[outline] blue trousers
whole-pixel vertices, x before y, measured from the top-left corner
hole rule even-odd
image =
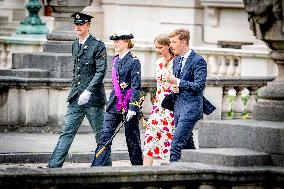
[[[178,161],[181,157],[181,150],[184,149],[195,149],[193,141],[192,131],[195,125],[198,120],[191,120],[181,119],[177,116],[175,116],[175,123],[176,129],[173,136],[170,153],[170,161],[173,162]]]
[[[139,121],[137,116],[133,116],[130,120],[125,122],[124,124],[126,141],[128,149],[130,160],[132,165],[142,165],[143,163],[141,146],[140,135],[139,125]],[[123,116],[122,114],[118,114],[106,112],[104,118],[103,128],[101,133],[101,137],[95,152],[96,153],[108,142],[113,135],[116,129],[123,120]],[[91,166],[109,166],[109,159],[111,155],[111,147],[112,143],[110,143],[109,147],[106,148],[97,158],[95,155]]]
[[[82,122],[85,116],[86,116],[88,120],[91,125],[92,129],[95,134],[96,139],[97,143],[98,143],[100,136],[101,131],[103,122],[104,106],[102,107],[79,107],[77,104],[77,100],[76,103],[69,104],[67,108],[67,112],[65,116],[65,123],[61,134],[59,138],[56,146],[50,159],[48,163],[48,167],[62,167],[71,145],[80,125],[81,125]]]

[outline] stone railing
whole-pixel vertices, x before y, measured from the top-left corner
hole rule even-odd
[[[99,167],[91,168],[41,169],[37,168],[14,168],[0,169],[0,187],[3,188],[64,188],[95,188],[99,189],[103,188],[124,189],[157,189],[161,188],[172,189],[213,189],[217,188],[236,189],[244,189],[255,188],[260,189],[275,188],[279,189],[283,187],[284,181],[284,174],[283,169],[272,167],[231,167],[213,166],[198,164],[189,164],[180,162],[173,165],[156,166],[108,167],[103,166]]]
[[[212,77],[208,76],[207,80],[205,92],[205,96],[216,106],[216,110],[212,114],[208,116],[204,116],[204,119],[214,120],[227,119],[251,119],[253,107],[257,100],[257,90],[261,87],[265,86],[266,84],[274,79],[274,77],[233,77],[235,78],[227,77]],[[146,96],[144,104],[143,111],[146,116],[150,113],[152,104],[152,99],[155,94],[155,83],[154,79],[147,79],[147,82],[144,82],[143,90],[146,91]]]
[[[260,50],[262,51],[239,49],[222,48],[204,47],[197,47],[193,49],[195,50],[204,57],[207,62],[208,68],[208,76],[225,76],[229,77],[250,76],[273,76],[277,75],[273,72],[273,65],[268,57],[269,50]],[[263,66],[264,66],[263,70],[258,69]],[[265,69],[271,69],[269,70],[264,70]],[[269,64],[269,66],[266,65]]]
[[[256,102],[257,98],[257,90],[261,87],[265,86],[266,84],[274,79],[274,77],[236,77],[232,78],[228,77],[217,77],[219,78],[209,76],[207,80],[207,85],[205,91],[205,96],[217,107],[216,111],[211,114],[213,115],[205,116],[205,119],[214,119],[218,120],[221,119],[237,119],[244,118],[242,119],[252,118],[252,113],[253,107]]]
[[[30,35],[17,35],[15,36],[0,36],[0,69],[11,69],[12,67],[12,53],[16,53],[35,52],[41,52],[43,48],[43,44],[44,44],[46,40],[45,35],[34,35],[36,36]]]
[[[256,50],[237,49],[223,48],[209,47],[201,46],[192,48],[199,53],[206,59],[208,66],[208,76],[225,76],[229,77],[248,76],[276,76],[277,74],[274,70],[274,65],[268,57],[269,51],[270,50],[264,49],[256,51]],[[46,40],[44,36],[15,36],[7,37],[2,36],[0,39],[0,69],[12,69],[12,53],[42,52],[43,45]],[[135,46],[132,51],[141,61],[142,77],[155,77],[155,64],[157,57],[153,45],[149,42],[137,41]],[[114,52],[111,42],[106,42],[107,51],[109,56],[113,56]]]
[[[24,78],[12,76],[0,76],[0,117],[1,121],[0,130],[3,131],[35,132],[58,132],[62,127],[67,106],[66,99],[69,92],[69,88],[71,80],[69,79],[31,78]],[[216,78],[208,77],[207,86],[205,91],[205,95],[217,108],[210,116],[204,116],[204,120],[214,120],[227,119],[226,114],[232,109],[235,113],[233,118],[240,118],[240,116],[244,110],[251,112],[252,107],[255,102],[255,93],[258,88],[264,86],[267,82],[272,80],[274,78],[237,78],[233,79],[227,78]],[[142,111],[147,119],[147,117],[151,111],[152,103],[151,99],[155,93],[156,84],[154,79],[148,79],[144,78],[142,84],[146,97],[144,102]],[[250,90],[250,97],[246,106],[243,105],[241,100],[240,91],[245,88]],[[228,89],[234,88],[237,92],[236,99],[231,108],[228,104]],[[111,78],[105,78],[105,85],[107,96],[109,95],[112,87]],[[81,128],[80,132],[90,132],[89,123],[85,120]]]

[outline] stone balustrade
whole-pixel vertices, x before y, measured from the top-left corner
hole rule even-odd
[[[269,52],[267,49],[257,50],[235,49],[225,48],[207,47],[204,46],[192,48],[203,56],[207,62],[208,66],[208,76],[225,76],[229,77],[248,76],[277,76],[277,71],[275,66],[268,57]],[[35,38],[34,36],[13,36],[9,37],[3,35],[0,39],[0,69],[12,69],[12,53],[41,52],[43,49],[43,45],[46,40],[44,36],[39,36]],[[136,41],[135,46],[132,51],[141,61],[142,76],[147,77],[155,77],[155,64],[157,57],[153,45],[149,42]],[[110,56],[114,54],[113,46],[111,42],[106,42],[107,51]]]
[[[217,120],[224,119],[241,119],[252,118],[252,113],[253,107],[256,102],[256,98],[257,90],[261,87],[265,86],[267,82],[273,81],[274,77],[236,77],[232,78],[228,77],[211,77],[209,76],[207,80],[207,85],[205,91],[205,95],[218,109],[210,115],[205,117],[205,119],[213,119]]]
[[[193,49],[195,50],[204,57],[207,62],[208,68],[208,76],[225,76],[229,77],[250,76],[275,76],[278,74],[274,72],[275,66],[268,57],[269,53],[268,49],[257,50],[237,49],[224,48],[206,47],[197,47]],[[266,68],[264,69],[260,67]]]
[[[43,51],[43,45],[46,41],[45,35],[15,35],[13,36],[0,36],[0,69],[12,69],[12,54],[15,53],[39,52]]]
[[[0,76],[0,131],[7,131],[30,132],[58,132],[62,127],[67,105],[66,99],[68,94],[71,81],[70,79],[40,78],[25,78],[10,76],[7,73],[7,76]],[[203,117],[206,120],[215,120],[226,119],[226,115],[230,108],[234,111],[236,116],[232,118],[238,118],[245,109],[250,113],[252,107],[255,102],[255,96],[256,90],[260,87],[265,86],[267,82],[272,80],[274,78],[245,78],[231,79],[226,77],[222,78],[217,78],[209,77],[207,81],[207,86],[205,92],[205,96],[218,108],[212,114]],[[144,78],[142,83],[143,89],[146,95],[142,110],[146,118],[151,111],[152,103],[151,99],[155,93],[156,84],[153,78]],[[245,88],[249,89],[251,94],[246,107],[242,104],[240,91]],[[234,88],[237,92],[236,99],[231,108],[228,104],[228,89]],[[111,79],[106,77],[105,82],[106,93],[108,99],[112,86]],[[87,120],[84,120],[80,132],[91,132]]]

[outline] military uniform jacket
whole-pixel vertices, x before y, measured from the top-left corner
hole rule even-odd
[[[140,108],[137,104],[139,100],[140,96],[141,88],[141,65],[139,59],[133,55],[129,51],[124,57],[115,64],[115,69],[118,79],[123,98],[130,87],[132,88],[132,94],[130,100],[128,104],[128,110],[136,111],[137,115],[138,115]],[[110,94],[109,100],[107,103],[106,107],[106,111],[112,113],[122,113],[116,110],[116,105],[118,101],[118,99],[116,96],[114,89],[113,89]]]
[[[202,57],[192,50],[192,51],[186,61],[179,78],[180,79],[179,88],[179,95],[178,93],[174,108],[175,113],[179,115],[181,120],[200,120],[203,116],[203,91],[205,87],[207,74],[207,66],[206,62]],[[178,62],[181,57],[179,56],[174,59],[173,64],[173,71],[174,75],[177,75],[178,69]]]
[[[85,89],[92,93],[88,102],[82,106],[86,107],[97,106],[97,107],[104,106],[106,102],[106,98],[103,80],[106,72],[107,66],[106,48],[103,42],[97,39],[90,35],[83,46],[80,49],[79,44],[79,39],[75,40],[72,46],[72,57],[74,65],[73,72],[73,79],[72,83],[71,90],[67,99],[68,103],[74,96],[78,95],[79,96]]]

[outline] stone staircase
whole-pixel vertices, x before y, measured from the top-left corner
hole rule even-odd
[[[25,78],[60,78],[71,79],[73,74],[72,69],[73,71],[73,66],[71,54],[71,44],[70,42],[67,44],[61,44],[63,45],[57,44],[55,47],[54,44],[50,44],[48,43],[44,44],[43,52],[23,53],[13,53],[12,58],[12,69],[0,70],[0,76],[7,76]],[[106,75],[106,79],[111,77],[111,63],[112,57],[108,55],[108,66]],[[56,53],[55,50],[59,50]]]
[[[199,149],[195,150],[183,150],[182,155],[182,161],[203,163],[204,164],[209,164],[225,166],[268,166],[266,165],[275,166],[284,166],[284,123],[282,122],[259,121],[253,120],[219,120],[217,121],[201,121],[198,126],[199,142]]]

